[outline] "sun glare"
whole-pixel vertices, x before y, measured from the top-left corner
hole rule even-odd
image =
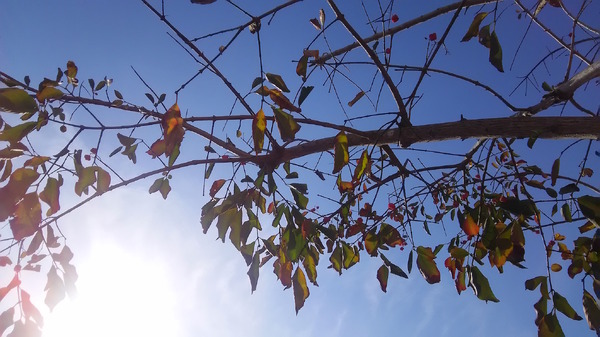
[[[52,313],[47,316],[44,328],[44,337],[99,337],[111,336],[115,337],[146,336],[178,336],[175,290],[169,284],[168,271],[166,266],[146,257],[136,255],[118,246],[107,245],[93,249],[89,259],[78,264],[79,279],[77,283],[78,297],[72,300],[66,299],[56,307]]]

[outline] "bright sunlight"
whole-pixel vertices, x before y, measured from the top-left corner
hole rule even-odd
[[[89,259],[78,264],[79,279],[77,283],[78,297],[73,300],[66,300],[58,305],[52,313],[46,317],[43,337],[100,337],[111,336],[115,337],[144,336],[177,336],[178,328],[175,293],[169,283],[167,267],[159,262],[137,255],[123,247],[113,244],[104,244],[93,247]]]

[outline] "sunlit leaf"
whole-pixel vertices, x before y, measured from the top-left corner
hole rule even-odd
[[[334,167],[332,173],[335,174],[339,172],[349,161],[348,144],[348,140],[346,135],[344,131],[340,131],[336,137],[336,141],[334,147]]]
[[[269,91],[269,96],[273,102],[277,105],[282,109],[285,109],[291,111],[300,113],[301,109],[293,105],[285,95],[280,91],[276,89],[273,89]]]
[[[336,246],[331,255],[329,260],[332,264],[333,268],[340,274],[342,273],[342,249],[338,246]]]
[[[42,103],[47,100],[52,100],[61,98],[64,94],[63,92],[56,88],[51,86],[46,86],[41,90],[37,92],[36,97],[38,101],[38,102]]]
[[[263,110],[261,108],[256,114],[253,119],[252,126],[252,133],[254,144],[254,151],[258,154],[262,151],[264,143],[264,136],[266,128],[266,118]]]
[[[270,73],[266,73],[265,75],[268,81],[278,88],[280,90],[284,92],[291,92],[288,88],[280,75]]]
[[[217,226],[218,230],[218,237],[225,243],[225,237],[229,228],[232,226],[241,226],[242,220],[242,212],[235,207],[232,207],[218,216]]]
[[[487,12],[483,12],[478,14],[477,14],[470,25],[468,30],[461,40],[461,42],[469,41],[471,38],[476,37],[478,36],[479,30],[480,25],[483,20],[488,14]]]
[[[309,20],[311,24],[316,28],[314,29],[321,30],[322,28],[322,27],[319,21],[316,18],[312,18]]]
[[[342,242],[343,256],[344,256],[343,265],[345,269],[348,269],[360,261],[360,257],[358,253],[358,251],[356,251],[349,245],[345,242]]]
[[[18,241],[24,238],[35,234],[38,229],[42,219],[41,206],[38,196],[34,191],[33,193],[26,194],[20,202],[16,206],[14,216],[10,221],[10,225],[14,239]]]
[[[598,304],[592,295],[584,289],[583,292],[583,305],[584,315],[588,323],[589,329],[596,330],[600,329],[600,309],[598,306]]]
[[[281,137],[284,142],[294,141],[295,137],[295,134],[300,130],[300,126],[294,119],[291,115],[278,108],[273,108],[276,123],[280,132]]]
[[[29,95],[25,90],[16,88],[0,88],[0,111],[18,113],[35,113],[38,109],[37,103],[36,103],[34,98]]]
[[[582,213],[587,218],[592,222],[598,227],[600,227],[600,197],[595,197],[587,195],[578,198],[577,200]]]
[[[305,276],[303,272],[300,267],[297,267],[293,277],[293,287],[296,315],[303,306],[306,300],[309,297],[310,293],[307,285]]]
[[[419,246],[417,249],[417,266],[422,275],[428,283],[433,284],[440,282],[441,275],[434,260],[435,256],[431,248],[427,247]]]
[[[469,236],[474,236],[478,234],[480,229],[480,228],[471,215],[472,214],[467,214],[461,224],[461,229]],[[461,218],[460,214],[459,216],[459,220]]]
[[[555,308],[566,316],[574,320],[582,320],[582,319],[571,306],[568,302],[566,298],[561,295],[555,290],[553,296],[553,300]]]
[[[382,265],[377,271],[377,278],[380,284],[380,286],[383,292],[387,292],[387,288],[389,273],[389,268],[384,265]]]
[[[298,189],[291,187],[290,190],[293,196],[297,206],[301,209],[306,209],[308,203],[308,199],[303,192],[298,190]]]
[[[488,280],[479,270],[475,265],[470,268],[470,284],[476,296],[480,299],[485,301],[500,302],[495,296],[492,291]]]

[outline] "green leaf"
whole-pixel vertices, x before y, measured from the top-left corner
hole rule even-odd
[[[389,274],[389,270],[387,266],[386,265],[382,265],[377,271],[377,278],[380,284],[380,286],[383,292],[387,292],[387,287]]]
[[[589,326],[591,330],[596,330],[600,329],[600,309],[596,301],[592,295],[584,289],[583,292],[583,306],[584,314]]]
[[[479,30],[480,25],[483,20],[488,14],[487,12],[484,12],[477,14],[474,18],[468,30],[461,40],[461,42],[465,42],[470,40],[471,38],[476,37],[478,36]]]
[[[349,161],[348,144],[348,140],[346,135],[344,131],[340,131],[336,137],[336,141],[334,147],[334,163],[333,174],[338,173]]]
[[[229,228],[233,226],[241,226],[242,220],[242,215],[241,211],[236,208],[238,207],[232,207],[222,213],[218,217],[217,225],[218,231],[218,237],[225,243],[225,237]],[[240,247],[239,246],[239,242],[236,248]]]
[[[581,211],[585,217],[589,219],[592,222],[598,227],[600,227],[600,197],[595,197],[587,195],[578,198],[577,200]]]
[[[492,31],[490,38],[490,47],[489,60],[492,65],[500,72],[504,72],[502,62],[502,49],[499,41],[495,31]]]
[[[566,316],[574,320],[582,320],[582,317],[579,316],[571,306],[568,302],[566,298],[559,294],[558,292],[554,291],[553,299],[554,305],[555,308]]]
[[[440,273],[434,260],[435,256],[431,248],[427,247],[419,246],[417,249],[417,266],[422,275],[428,283],[433,284],[440,282]]]
[[[413,260],[413,250],[411,250],[409,254],[408,259],[407,265],[408,273],[410,273],[412,272]]]
[[[300,191],[295,188],[291,187],[290,186],[290,190],[293,196],[297,206],[301,209],[306,209],[308,202],[308,198]]]
[[[89,187],[96,183],[96,189],[97,193],[103,193],[107,191],[110,185],[110,175],[106,171],[101,168],[97,166],[91,166],[80,169],[82,170],[77,173],[79,179],[75,185],[75,192],[79,197],[84,191],[87,195],[88,186]]]
[[[123,146],[128,147],[134,144],[136,140],[136,138],[134,138],[128,137],[120,133],[118,133],[117,136],[120,142]]]
[[[356,251],[349,245],[345,242],[342,242],[343,256],[344,256],[343,265],[345,269],[348,269],[360,261],[360,257],[358,251]]]
[[[304,101],[308,96],[310,94],[314,87],[312,86],[303,86],[300,92],[300,93],[298,101],[298,105],[301,106]]]
[[[570,208],[567,202],[561,207],[561,212],[564,219],[568,222],[572,222],[572,217]]]
[[[256,114],[253,119],[252,126],[252,133],[254,144],[254,149],[257,155],[262,151],[264,143],[264,136],[266,128],[266,118],[263,110],[261,108]]]
[[[12,127],[5,125],[4,130],[0,131],[0,141],[8,141],[12,143],[19,142],[32,131],[35,129],[38,123],[36,122],[28,122]]]
[[[291,92],[288,88],[280,75],[269,73],[264,74],[266,75],[267,80],[279,89],[284,92]]]
[[[340,247],[336,246],[331,255],[329,259],[329,260],[332,264],[333,268],[341,275],[342,271],[342,251]]]
[[[564,337],[565,335],[555,314],[548,314],[543,317],[540,321],[538,327],[538,337]]]
[[[18,113],[35,113],[38,109],[37,103],[36,103],[34,98],[29,95],[25,90],[16,88],[2,88],[0,91],[0,111]]]
[[[62,177],[59,173],[59,179],[51,177],[47,179],[45,189],[39,194],[40,200],[41,200],[50,206],[50,207],[47,211],[46,215],[49,216],[59,211],[60,210],[59,195],[59,190],[62,185],[63,181]]]
[[[307,285],[305,276],[303,272],[298,265],[295,272],[292,280],[293,284],[293,287],[296,315],[303,306],[306,300],[309,297],[310,293]]]
[[[470,284],[476,295],[479,299],[486,301],[499,302],[499,301],[495,296],[492,291],[490,287],[488,279],[482,274],[476,266],[472,266],[470,269],[471,278],[470,279]]]
[[[564,194],[568,194],[580,191],[579,187],[574,183],[571,183],[564,186],[559,190],[559,194],[563,195]]]
[[[533,278],[526,281],[525,283],[525,287],[526,289],[531,291],[536,289],[542,282],[546,282],[547,278],[547,276],[540,276]]]
[[[490,33],[490,25],[486,25],[480,29],[478,36],[478,40],[480,44],[481,44],[487,48],[490,48],[490,38],[491,40]]]
[[[552,166],[551,175],[551,185],[554,186],[555,186],[558,177],[560,166],[560,158],[557,158],[554,162]]]
[[[285,112],[279,108],[272,108],[275,118],[276,123],[280,132],[281,137],[284,142],[294,141],[295,137],[295,134],[300,130],[300,126],[294,119],[291,115]]]
[[[38,102],[43,102],[47,100],[51,100],[61,98],[64,94],[63,92],[58,89],[54,87],[48,86],[46,86],[41,90],[37,92],[36,96],[38,100]]]

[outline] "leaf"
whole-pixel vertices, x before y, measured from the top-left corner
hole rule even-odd
[[[561,295],[556,291],[554,291],[553,300],[555,308],[566,316],[574,320],[582,320],[582,317],[579,316],[571,306],[568,302],[566,298]]]
[[[412,272],[413,258],[413,250],[411,250],[408,257],[407,266],[408,272],[410,273]]]
[[[42,219],[41,206],[38,196],[34,191],[25,195],[16,206],[14,213],[14,217],[10,220],[10,228],[11,228],[14,240],[19,241],[24,238],[35,234],[39,228]]]
[[[485,25],[487,26],[482,27],[479,32],[478,39],[479,43],[487,48],[490,48],[490,37],[491,39],[490,32],[490,25]]]
[[[484,12],[477,14],[470,25],[468,30],[461,40],[461,42],[465,42],[470,40],[471,38],[476,37],[478,36],[479,30],[480,25],[483,20],[488,14],[487,12]]]
[[[538,334],[539,337],[565,337],[564,333],[557,318],[555,314],[547,314],[541,318],[538,324],[539,329]]]
[[[266,128],[266,118],[263,110],[261,108],[254,117],[252,124],[252,133],[254,144],[254,149],[257,155],[262,151],[264,143],[264,136]]]
[[[214,181],[210,189],[209,194],[212,197],[210,198],[214,198],[216,194],[222,187],[226,181],[225,179],[220,179],[215,181]]]
[[[273,108],[276,123],[280,132],[281,137],[284,142],[294,141],[295,137],[295,134],[300,130],[300,126],[294,119],[291,115],[278,108]]]
[[[304,306],[305,300],[309,297],[310,293],[307,285],[305,276],[303,272],[300,267],[297,267],[293,277],[293,287],[296,315],[300,309]]]
[[[288,88],[280,75],[270,73],[266,73],[265,75],[267,80],[275,86],[282,91],[287,93],[291,91]]]
[[[348,140],[346,135],[344,131],[340,131],[336,137],[336,142],[334,146],[334,163],[333,174],[338,173],[349,161],[348,144]]]
[[[490,38],[490,47],[489,60],[492,65],[500,72],[504,72],[502,62],[502,49],[499,41],[495,31],[492,31]]]
[[[51,86],[46,86],[41,90],[36,93],[36,97],[38,101],[38,102],[42,103],[46,101],[47,100],[52,100],[61,98],[64,94],[63,92],[56,88]]]
[[[385,266],[387,265],[382,265],[377,271],[377,278],[380,284],[380,286],[383,292],[386,292],[387,290],[388,279],[389,275],[389,271],[388,267]]]
[[[360,257],[358,253],[358,251],[356,251],[349,245],[345,242],[342,242],[343,256],[344,256],[343,265],[345,269],[348,269],[360,261]]]
[[[469,236],[476,236],[479,232],[480,228],[471,215],[472,214],[467,214],[467,215],[464,219],[461,224],[461,229]],[[461,219],[460,212],[458,218]]]
[[[253,293],[256,289],[259,276],[260,255],[259,253],[255,253],[248,271],[247,274],[249,277],[251,284],[251,292]]]
[[[488,279],[482,274],[476,266],[472,266],[470,269],[470,284],[476,296],[480,299],[485,301],[500,302],[495,296],[492,291],[490,287]]]
[[[354,172],[353,179],[355,181],[359,181],[365,172],[369,163],[369,159],[368,152],[367,150],[364,150],[360,158],[357,163],[357,165]]]
[[[360,92],[356,94],[354,98],[350,101],[348,102],[348,106],[351,107],[362,98],[365,94],[365,92],[364,91],[360,91]]]
[[[128,137],[120,133],[118,133],[117,136],[119,140],[119,141],[123,146],[128,147],[134,144],[136,140],[135,138]]]
[[[329,259],[329,260],[332,264],[333,268],[341,275],[342,271],[342,251],[340,247],[336,245],[336,247],[333,251]]]
[[[5,126],[4,130],[0,131],[0,141],[8,141],[12,143],[20,142],[21,140],[37,127],[38,122],[25,122],[27,123],[20,124],[13,127]]]
[[[16,113],[34,113],[38,110],[38,106],[33,97],[30,96],[25,90],[16,88],[0,88],[0,111]]]
[[[572,216],[570,208],[568,203],[565,203],[561,208],[561,213],[566,222],[572,222]]]
[[[564,186],[559,190],[559,194],[563,195],[564,194],[568,194],[580,191],[579,187],[574,183],[571,183]]]
[[[76,77],[78,71],[78,67],[76,65],[74,61],[70,60],[67,63],[67,69],[65,73],[66,74],[68,78],[73,79]]]
[[[554,162],[552,166],[551,177],[551,185],[554,186],[555,186],[558,177],[560,165],[560,158],[557,158]]]
[[[304,101],[308,96],[310,94],[314,87],[312,86],[303,86],[300,92],[300,93],[298,101],[298,105],[301,106]]]
[[[225,243],[225,237],[229,228],[232,227],[240,227],[242,222],[242,212],[235,207],[232,207],[218,216],[217,226],[218,230],[218,237]],[[236,248],[240,247],[238,245]]]
[[[14,324],[14,314],[15,310],[14,307],[11,307],[6,310],[0,314],[0,336],[4,336],[3,335],[7,328]]]
[[[600,329],[600,309],[596,301],[592,295],[584,289],[583,292],[583,305],[584,315],[589,326],[591,330],[596,330]]]
[[[592,222],[598,227],[600,227],[600,197],[595,197],[587,195],[580,197],[577,199],[579,207],[584,216]]]
[[[87,195],[87,189],[95,183],[96,183],[96,192],[100,194],[106,192],[109,188],[111,179],[109,173],[103,169],[97,166],[89,166],[91,167],[82,168],[78,175],[79,179],[75,185],[75,192],[79,197],[84,191]]]
[[[321,30],[322,28],[322,27],[319,21],[316,18],[312,18],[309,20],[311,24],[316,28],[314,29]]]
[[[290,190],[293,196],[297,206],[301,209],[306,209],[308,202],[308,198],[300,191],[292,186],[291,185]]]
[[[45,303],[50,309],[52,311],[56,305],[64,299],[66,294],[65,287],[62,279],[58,275],[55,267],[53,265],[47,275],[47,281],[46,285],[44,289],[46,292]]]
[[[13,277],[7,286],[0,288],[0,303],[4,297],[13,289],[20,285],[21,283],[17,273],[15,273]]]
[[[63,181],[62,177],[59,173],[59,177],[58,179],[50,177],[47,181],[44,189],[39,195],[40,200],[41,200],[50,206],[45,216],[49,216],[54,214],[60,210],[59,195],[59,190],[62,185]]]
[[[285,109],[291,111],[300,113],[302,110],[291,103],[288,98],[284,95],[280,91],[276,89],[273,89],[269,91],[269,96],[274,103],[278,105],[281,109]]]
[[[385,264],[385,265],[389,267],[392,274],[408,279],[408,275],[398,266],[393,263],[382,253],[380,255]]]
[[[298,62],[296,69],[296,74],[304,79],[306,76],[307,71],[308,55],[303,55]]]
[[[551,266],[551,270],[554,272],[560,272],[558,271],[562,270],[562,266],[560,264],[554,263]]]
[[[428,283],[433,284],[440,282],[440,273],[434,260],[435,256],[431,248],[427,247],[419,246],[417,249],[417,266],[422,275]]]

